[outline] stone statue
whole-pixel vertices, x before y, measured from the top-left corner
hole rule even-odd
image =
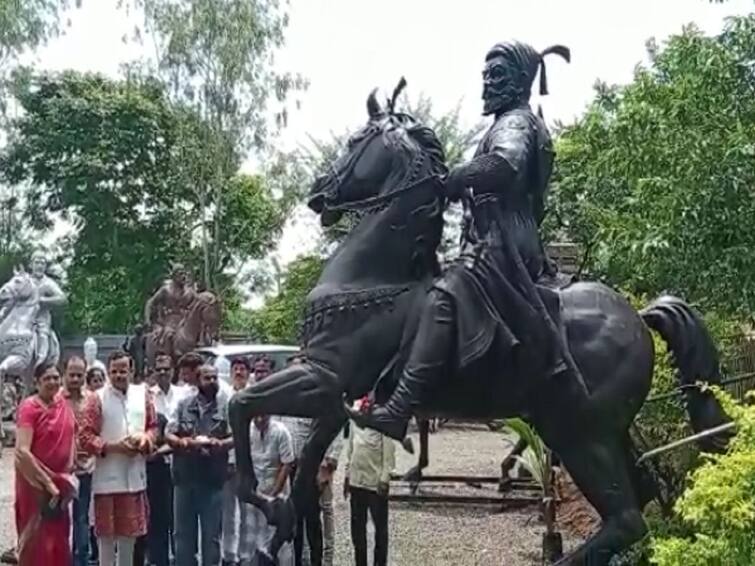
[[[207,345],[217,338],[220,322],[220,303],[216,296],[208,291],[197,292],[194,286],[189,282],[188,273],[182,264],[173,265],[171,276],[145,304],[145,334],[146,363],[150,368],[154,362],[154,354],[158,351],[164,351],[176,358],[200,345]]]
[[[265,554],[272,557],[295,530],[296,516],[308,507],[318,468],[325,451],[348,418],[402,438],[407,414],[486,420],[520,415],[527,419],[556,454],[604,521],[598,533],[558,564],[606,566],[613,555],[645,535],[642,507],[654,494],[636,461],[628,430],[649,392],[653,374],[654,351],[650,328],[656,329],[669,344],[683,384],[720,383],[718,353],[701,318],[680,299],[665,296],[639,313],[619,294],[598,282],[580,282],[564,287],[535,285],[535,278],[548,271],[536,231],[539,215],[537,194],[547,185],[547,137],[525,103],[543,55],[528,46],[513,43],[496,46],[487,57],[486,77],[501,79],[487,91],[489,98],[511,91],[518,104],[486,102],[486,110],[504,121],[494,127],[475,161],[448,175],[442,146],[434,132],[410,116],[394,109],[403,81],[385,106],[373,92],[367,99],[368,123],[351,138],[341,154],[311,188],[309,205],[327,226],[347,213],[357,216],[353,227],[326,264],[307,300],[301,335],[302,360],[235,394],[228,409],[234,436],[240,497],[260,509],[277,530]],[[264,414],[290,415],[317,419],[302,453],[290,499],[257,495],[248,430],[252,418]],[[441,275],[437,254],[447,197],[468,199],[471,209],[471,235],[460,258]],[[689,416],[695,430],[726,422],[726,415],[709,391],[687,386]],[[374,395],[378,406],[373,413],[354,413],[348,405],[366,394]],[[467,309],[479,316],[471,329]]]
[[[36,252],[32,257],[32,273],[16,268],[13,277],[0,288],[0,379],[8,374],[22,376],[27,392],[31,387],[31,378],[34,368],[43,363],[58,363],[60,352],[58,339],[52,328],[51,308],[65,303],[65,296],[56,282],[46,275],[47,262],[43,254]]]
[[[60,354],[59,340],[52,329],[52,320],[51,309],[65,304],[66,297],[56,282],[46,274],[48,264],[47,259],[41,251],[36,251],[31,258],[31,278],[37,289],[39,305],[35,322],[37,339],[36,354],[37,366],[46,360],[57,364]]]

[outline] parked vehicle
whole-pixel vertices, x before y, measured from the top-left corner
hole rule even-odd
[[[214,346],[202,347],[195,350],[209,363],[213,364],[218,370],[218,377],[230,383],[230,368],[232,359],[241,356],[249,358],[253,362],[259,355],[264,355],[273,362],[273,370],[275,371],[285,366],[289,358],[299,352],[299,348],[295,346],[262,344],[222,344]]]

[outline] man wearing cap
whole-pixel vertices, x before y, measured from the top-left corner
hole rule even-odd
[[[544,285],[554,285],[554,270],[545,254],[539,231],[544,214],[544,200],[553,165],[553,149],[551,139],[543,120],[529,107],[531,88],[539,71],[541,94],[547,94],[543,56],[554,52],[569,61],[569,50],[557,45],[540,53],[520,41],[496,44],[486,55],[483,73],[483,114],[494,116],[494,121],[480,143],[473,159],[453,169],[446,179],[446,193],[450,200],[463,200],[468,220],[463,233],[462,253],[435,284],[427,298],[410,354],[399,382],[387,403],[360,414],[350,410],[350,417],[360,426],[368,426],[396,439],[402,439],[414,408],[421,403],[447,371],[458,374],[488,353],[499,356],[499,367],[507,367],[523,380],[554,379],[587,395],[584,383],[570,356],[563,334],[558,296]]]

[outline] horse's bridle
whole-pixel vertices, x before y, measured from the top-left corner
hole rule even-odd
[[[398,186],[389,192],[384,194],[367,197],[363,199],[331,204],[340,194],[342,185],[371,142],[377,135],[382,133],[382,128],[376,125],[370,125],[363,138],[359,140],[360,146],[349,158],[346,164],[339,170],[335,170],[331,164],[330,180],[321,194],[325,200],[327,210],[334,212],[361,212],[386,205],[396,198],[431,180],[439,182],[442,176],[435,173],[429,174],[419,178],[417,176],[428,159],[428,156],[425,151],[421,151],[415,156]]]

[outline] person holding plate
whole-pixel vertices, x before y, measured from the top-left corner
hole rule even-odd
[[[197,562],[197,538],[201,532],[201,553],[203,566],[216,566],[220,561],[220,542],[222,529],[223,487],[227,478],[228,464],[228,452],[232,446],[231,434],[227,415],[227,397],[218,394],[219,389],[217,369],[210,365],[201,365],[199,369],[197,391],[179,402],[178,406],[166,429],[166,441],[174,449],[173,466],[176,551],[176,566],[194,566]]]
[[[146,491],[146,458],[153,450],[157,429],[156,411],[146,385],[131,383],[133,375],[133,359],[124,351],[113,351],[108,358],[108,383],[94,394],[89,396],[82,411],[79,442],[81,449],[97,457],[92,482],[92,492],[94,496],[94,524],[99,546],[100,566],[112,566],[117,556],[117,566],[132,566],[135,540],[147,533],[148,507]]]

